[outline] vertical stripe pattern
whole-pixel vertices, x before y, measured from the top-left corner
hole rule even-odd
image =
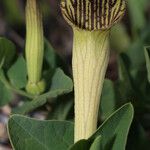
[[[125,10],[126,4],[125,0],[61,0],[61,6],[62,14],[69,24],[80,28],[83,29],[91,31],[92,30],[99,30],[99,29],[103,30],[108,29],[120,20],[124,14]]]

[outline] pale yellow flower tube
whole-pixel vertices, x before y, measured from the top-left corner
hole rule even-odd
[[[125,0],[90,0],[62,0],[61,5],[62,13],[67,22],[72,26],[74,35],[73,46],[73,57],[72,61],[75,96],[75,142],[81,139],[86,139],[90,137],[95,131],[97,127],[97,122],[100,99],[102,89],[105,75],[109,59],[109,40],[110,28],[121,19],[124,13],[125,9]]]

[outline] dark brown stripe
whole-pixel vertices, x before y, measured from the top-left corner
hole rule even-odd
[[[110,23],[111,19],[112,9],[115,3],[114,4],[112,0],[110,0],[109,6],[108,19],[108,26]]]
[[[107,7],[107,0],[105,0],[104,7],[104,14],[103,18],[104,16],[104,21],[103,25],[106,26],[106,22],[107,16],[106,17]]]
[[[79,28],[83,27],[82,26],[82,0],[79,0],[79,17],[78,15],[79,19]]]
[[[77,14],[77,0],[74,0],[74,6],[73,4],[74,9],[75,21],[75,25],[78,25],[77,18],[78,17]]]
[[[110,0],[110,6],[113,7],[114,7],[117,1],[118,0],[114,0],[114,3],[113,0]]]
[[[97,30],[98,28],[98,0],[96,0],[95,13],[96,25],[95,26]]]
[[[83,0],[83,29],[85,29],[86,21],[86,0]]]
[[[94,13],[95,15],[94,6],[94,0],[91,0],[90,4],[91,2],[91,19],[90,17],[91,21],[91,30],[95,29],[94,28]]]
[[[102,12],[102,0],[98,0],[100,1],[99,6],[99,16],[100,20],[99,18],[100,24],[100,29],[102,26],[102,18],[101,20]]]
[[[88,2],[88,27],[86,27],[90,30],[91,30],[90,25],[90,4]]]

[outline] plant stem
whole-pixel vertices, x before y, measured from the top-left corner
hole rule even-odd
[[[38,4],[38,0],[27,0],[26,11],[26,33],[27,31],[26,38],[26,55],[28,74],[28,80],[29,78],[28,84],[26,88],[29,93],[35,94],[39,94],[43,92],[45,88],[45,84],[43,80],[41,80],[41,74],[43,62],[44,48],[44,39],[43,32],[42,17]]]
[[[109,59],[109,30],[103,31],[86,31],[81,29],[73,28],[74,33],[73,52],[73,62],[72,60],[73,68],[74,85],[75,91],[75,142],[81,139],[86,139],[90,137],[95,131],[97,127],[98,110],[99,110],[100,97],[103,85],[105,75]]]

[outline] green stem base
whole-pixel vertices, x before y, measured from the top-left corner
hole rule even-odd
[[[46,85],[45,81],[43,80],[41,80],[41,81],[37,83],[33,83],[29,81],[27,85],[26,86],[26,91],[31,94],[34,95],[39,95],[44,92]]]

